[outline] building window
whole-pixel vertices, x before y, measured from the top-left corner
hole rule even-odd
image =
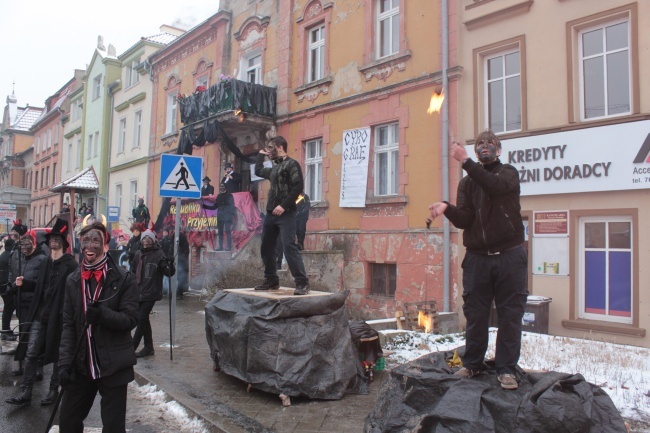
[[[308,61],[308,71],[307,82],[311,82],[319,80],[324,77],[325,53],[325,25],[321,25],[309,30]]]
[[[371,263],[371,294],[389,297],[394,297],[396,289],[396,272],[397,264],[387,264]]]
[[[393,124],[380,126],[375,128],[375,144],[374,149],[375,153],[374,168],[375,190],[374,195],[379,196],[392,195],[396,195],[398,191],[398,124]]]
[[[68,172],[72,171],[72,170],[74,166],[73,160],[75,156],[73,152],[73,143],[69,141],[68,146],[67,157],[64,157],[65,171]]]
[[[41,171],[41,176],[40,189],[43,189],[45,184],[45,168],[42,168]]]
[[[121,212],[122,192],[122,184],[120,183],[115,185],[115,191],[114,206],[116,206],[120,208],[120,212]]]
[[[521,63],[519,49],[485,58],[484,70],[485,74],[485,93],[487,97],[487,123],[492,131],[499,133],[521,130],[522,123],[521,106]]]
[[[131,180],[130,183],[130,188],[131,208],[135,208],[137,204],[138,184],[137,180]]]
[[[40,151],[40,135],[36,137],[35,144],[35,152],[37,155]]]
[[[51,148],[53,140],[52,137],[52,130],[50,127],[47,132],[47,147],[48,149]]]
[[[398,53],[399,49],[399,0],[377,0],[378,4],[377,11],[377,30],[376,35],[377,57],[380,58]]]
[[[72,103],[72,107],[71,111],[72,111],[71,116],[73,121],[81,118],[82,108],[82,99],[78,99]]]
[[[49,182],[50,168],[48,165],[46,168],[45,183],[45,187],[47,187],[49,186]]]
[[[139,82],[139,75],[136,69],[137,66],[140,62],[140,58],[132,60],[126,69],[126,88],[131,87]]]
[[[135,112],[134,117],[134,134],[132,148],[140,148],[141,142],[142,119],[142,111],[140,110]]]
[[[207,75],[197,78],[196,83],[196,85],[197,87],[202,86],[206,88],[206,90],[209,86],[209,75]]]
[[[122,118],[119,123],[119,127],[118,144],[117,152],[118,154],[123,153],[125,149],[126,133],[126,118]]]
[[[579,220],[580,239],[579,276],[579,318],[599,320],[631,324],[632,320],[633,258],[633,248],[632,217],[615,217],[584,217]]]
[[[99,138],[99,132],[95,132],[94,141],[94,149],[93,156],[96,157],[98,156],[99,152],[100,143]]]
[[[257,84],[262,84],[261,67],[261,61],[262,59],[260,50],[256,49],[242,57],[241,61],[242,65],[242,80],[252,83]]]
[[[34,173],[34,191],[37,191],[38,189],[38,174],[39,176],[38,170],[35,170]]]
[[[176,94],[167,94],[166,121],[166,128],[165,133],[168,134],[177,131],[177,103]]]
[[[93,144],[92,146],[93,139],[93,134],[89,134],[88,139],[86,153],[86,158],[87,160],[91,159],[92,153]]]
[[[628,20],[624,20],[595,27],[587,28],[579,32],[579,42],[580,64],[582,119],[589,119],[620,115],[631,113],[631,109],[630,42],[630,28]]]
[[[80,164],[82,160],[82,150],[83,148],[82,143],[82,139],[78,137],[77,144],[76,154],[75,163],[75,168],[78,170],[80,168]]]
[[[52,178],[52,185],[56,185],[56,178],[57,166],[57,162],[53,163]]]
[[[305,144],[305,191],[313,202],[322,201],[322,152],[321,154],[322,143],[321,139],[307,141]]]
[[[100,74],[93,79],[92,95],[92,99],[93,101],[97,99],[101,96],[101,89],[102,75]]]

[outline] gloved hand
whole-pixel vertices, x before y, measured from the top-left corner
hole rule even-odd
[[[59,384],[63,387],[74,381],[74,372],[69,373],[68,370],[68,366],[61,366],[59,369]]]
[[[90,324],[98,324],[102,316],[102,311],[100,306],[92,304],[87,307],[86,314],[86,322]]]

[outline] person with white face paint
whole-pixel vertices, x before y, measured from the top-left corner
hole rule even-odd
[[[456,227],[463,230],[463,244],[467,250],[462,264],[463,274],[463,309],[466,319],[466,350],[462,356],[463,368],[454,374],[462,378],[470,378],[481,373],[484,368],[484,359],[488,344],[488,330],[492,301],[497,306],[498,328],[495,362],[498,381],[503,389],[518,389],[517,368],[521,346],[522,320],[527,300],[527,250],[523,247],[524,231],[521,214],[519,176],[516,167],[500,163],[501,144],[497,136],[491,131],[484,131],[475,139],[474,150],[479,163],[474,162],[468,155],[464,147],[452,142],[451,156],[460,163],[468,175],[459,181],[456,206],[444,201],[429,205],[430,218],[427,223],[443,214]]]

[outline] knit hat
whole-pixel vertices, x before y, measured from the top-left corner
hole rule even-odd
[[[141,241],[148,237],[149,238],[151,238],[155,243],[156,239],[156,235],[150,230],[146,230],[142,233],[141,237]]]
[[[15,231],[21,236],[25,235],[26,231],[27,233],[28,227],[25,225],[21,223],[23,222],[19,219],[17,219],[13,221],[14,225],[11,229],[11,231]]]

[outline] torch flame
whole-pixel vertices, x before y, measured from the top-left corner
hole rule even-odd
[[[420,310],[418,313],[418,327],[424,327],[425,329],[425,333],[430,333],[432,328],[432,320],[430,316],[426,313],[424,311]]]
[[[430,114],[436,113],[440,112],[444,98],[444,90],[441,90],[440,93],[434,92],[431,98],[429,108],[427,109],[427,113]]]

